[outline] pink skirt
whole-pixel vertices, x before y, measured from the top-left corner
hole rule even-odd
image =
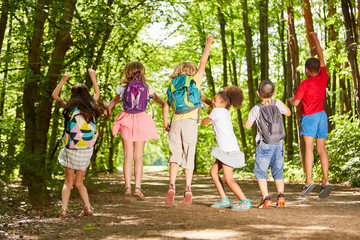
[[[128,141],[146,141],[152,139],[158,139],[159,137],[154,120],[146,113],[144,112],[133,114],[127,113],[123,110],[116,118],[114,122],[112,131],[113,135],[120,133],[122,138]]]

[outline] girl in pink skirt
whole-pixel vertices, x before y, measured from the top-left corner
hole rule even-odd
[[[134,161],[135,188],[134,195],[138,200],[146,200],[141,189],[141,185],[143,169],[143,154],[145,143],[147,140],[159,138],[154,120],[145,112],[147,106],[146,103],[150,97],[151,98],[163,107],[164,103],[155,93],[154,89],[146,83],[145,74],[145,69],[142,63],[135,61],[127,64],[125,68],[125,79],[116,91],[116,95],[108,106],[110,113],[112,108],[122,99],[122,108],[125,110],[117,116],[113,124],[113,136],[120,132],[122,139],[124,154],[124,163],[123,168],[125,184],[124,196],[123,203],[130,203],[131,191],[132,163]],[[140,100],[145,96],[146,100]]]

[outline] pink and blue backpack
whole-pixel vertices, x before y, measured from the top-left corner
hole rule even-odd
[[[95,127],[95,120],[88,122],[86,120],[78,107],[74,107],[69,114],[65,114],[65,120],[64,141],[65,147],[69,149],[76,150],[82,150],[91,149],[94,145],[96,141],[98,134]]]
[[[134,114],[146,111],[148,102],[150,102],[150,101],[148,97],[148,90],[145,83],[141,80],[141,74],[137,73],[131,82],[127,84],[124,91],[122,99],[122,105],[125,112]]]

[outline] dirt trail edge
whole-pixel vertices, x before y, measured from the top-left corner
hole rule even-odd
[[[91,202],[95,210],[95,215],[86,217],[77,217],[81,210],[80,206],[70,206],[70,218],[64,220],[58,218],[58,210],[53,210],[49,217],[41,217],[20,223],[8,224],[0,224],[0,238],[11,239],[133,239],[328,239],[360,239],[360,189],[335,185],[332,194],[327,199],[319,199],[317,195],[320,190],[319,184],[309,196],[303,199],[299,197],[303,185],[297,184],[286,184],[286,208],[259,209],[255,208],[260,198],[260,194],[256,181],[252,180],[238,181],[246,196],[251,199],[253,207],[248,210],[236,211],[229,209],[214,209],[209,206],[220,199],[210,177],[201,175],[194,176],[193,185],[193,204],[189,206],[182,206],[184,182],[184,177],[180,175],[177,181],[177,188],[175,200],[175,206],[167,206],[164,202],[168,187],[168,173],[156,172],[145,172],[142,187],[146,198],[145,202],[136,201],[134,197],[130,205],[121,203],[124,185],[121,174],[103,175],[93,179],[88,187]],[[269,190],[276,203],[276,190],[273,182],[269,182]],[[238,199],[230,192],[229,197],[232,204],[238,203]],[[71,201],[78,201],[79,197],[72,194]]]

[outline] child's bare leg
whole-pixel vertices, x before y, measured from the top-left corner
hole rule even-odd
[[[283,193],[284,193],[284,179],[277,179],[276,181],[275,179],[276,189],[277,187],[277,192],[278,194]]]
[[[304,137],[305,147],[305,169],[306,179],[305,186],[308,186],[313,182],[312,177],[313,166],[314,160],[314,156],[313,152],[314,148],[314,138],[309,136],[302,136]]]
[[[122,138],[123,147],[124,151],[124,161],[123,170],[125,185],[125,189],[129,188],[128,191],[131,191],[131,185],[132,169],[132,165],[134,148],[134,144],[132,141],[128,141]]]
[[[223,184],[220,177],[219,176],[218,172],[222,169],[222,163],[218,160],[217,159],[213,165],[210,170],[210,174],[215,185],[220,196],[220,198],[227,198],[226,193],[224,189]]]
[[[75,186],[77,189],[79,193],[80,197],[81,197],[84,204],[84,207],[90,207],[90,204],[87,190],[83,183],[84,178],[86,173],[86,170],[84,171],[77,170],[76,172],[75,181]]]
[[[258,179],[257,182],[258,180],[258,184],[262,195],[265,200],[265,197],[269,196],[267,184],[267,179]]]
[[[145,141],[140,141],[142,142],[134,142],[134,167],[135,183],[135,187],[142,189],[141,188],[142,177],[143,171],[143,154],[145,143]],[[133,190],[136,192],[140,192],[140,190],[138,189]]]
[[[173,162],[171,162],[170,165],[170,185],[171,185],[175,188],[176,177],[177,177],[179,166],[177,163]]]
[[[222,164],[224,179],[225,182],[236,196],[241,200],[246,200],[246,198],[240,187],[233,178],[233,168],[228,166],[224,164]]]
[[[186,187],[185,185],[186,189],[188,187],[190,187],[191,190],[191,188],[193,173],[193,169],[187,169],[183,170],[185,171],[185,177]]]
[[[322,185],[323,187],[327,184],[329,184],[328,177],[329,162],[328,157],[325,146],[325,138],[318,138],[317,140],[316,138],[316,143],[317,151],[319,155],[322,169],[323,175]]]
[[[68,208],[68,204],[74,179],[74,172],[76,172],[72,169],[68,168],[65,167],[65,178],[62,190],[62,211],[67,210]]]

